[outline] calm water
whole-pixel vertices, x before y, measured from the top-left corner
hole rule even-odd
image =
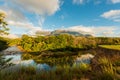
[[[45,63],[39,64],[41,63],[37,64],[34,60],[30,59],[32,60],[21,60],[21,56],[22,52],[15,46],[11,46],[13,47],[10,47],[3,51],[4,55],[5,53],[5,58],[8,59],[8,58],[12,58],[11,62],[14,64],[19,65],[30,66],[34,66],[38,69],[41,70],[42,69],[47,70],[51,69],[51,65],[50,67],[49,65]],[[87,63],[89,64],[91,59],[94,57],[94,56],[88,53],[86,54],[79,56],[81,57],[76,57],[76,59],[75,59],[73,64]]]

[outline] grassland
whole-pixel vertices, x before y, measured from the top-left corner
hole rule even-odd
[[[116,50],[120,50],[120,45],[99,45],[99,47],[103,48]]]
[[[55,69],[46,71],[47,70],[39,70],[32,66],[27,66],[29,67],[22,66],[16,70],[14,69],[13,71],[12,69],[8,70],[4,70],[0,71],[0,80],[119,80],[120,78],[120,70],[116,68],[120,68],[118,67],[120,66],[116,65],[107,58],[105,57],[103,57],[98,59],[98,66],[100,67],[94,70],[90,64],[83,64],[85,63],[78,65],[74,64],[73,66],[64,65],[60,66],[56,66],[56,68]]]

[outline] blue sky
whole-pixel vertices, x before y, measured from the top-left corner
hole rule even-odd
[[[85,2],[82,4],[76,4],[74,3],[70,0],[65,0],[62,6],[61,7],[60,11],[56,12],[55,15],[51,16],[48,17],[46,21],[46,25],[45,23],[44,26],[51,25],[56,25],[56,27],[64,26],[67,27],[78,25],[93,26],[93,25],[96,26],[102,26],[100,25],[109,26],[114,25],[118,26],[119,25],[120,27],[120,23],[118,22],[114,22],[111,20],[106,20],[106,19],[101,17],[100,15],[101,15],[105,12],[112,10],[117,10],[115,9],[119,10],[120,8],[120,4],[117,3],[115,4],[105,2],[105,0],[102,1],[100,0],[102,2],[98,4],[95,4],[94,0],[91,0],[91,1],[87,3]]]
[[[0,0],[0,11],[6,13],[7,16],[6,19],[9,25],[10,29],[10,34],[33,34],[37,31],[43,31],[50,30],[62,29],[87,33],[97,36],[112,36],[116,37],[117,35],[119,38],[120,34],[120,0]]]

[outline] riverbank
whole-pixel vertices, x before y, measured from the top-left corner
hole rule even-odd
[[[119,80],[120,76],[120,65],[119,61],[120,61],[119,53],[120,51],[104,49],[102,48],[95,48],[97,49],[92,49],[86,50],[88,49],[82,50],[69,51],[62,50],[64,51],[49,51],[35,52],[29,53],[31,52],[26,53],[22,53],[22,55],[26,56],[26,60],[25,64],[30,62],[27,62],[27,60],[29,61],[29,59],[33,59],[32,62],[36,61],[38,65],[39,63],[44,64],[48,64],[48,65],[53,67],[52,70],[47,70],[47,71],[43,69],[39,71],[40,70],[36,68],[35,69],[36,65],[30,66],[21,66],[19,69],[18,67],[14,68],[14,73],[12,69],[5,71],[4,70],[0,72],[1,78],[0,80],[14,80],[12,79],[19,80],[17,79],[24,80],[35,80],[33,79],[37,80],[41,79],[46,80],[66,80],[74,80],[72,79],[79,80],[85,80],[83,79],[92,80]],[[87,59],[91,60],[91,59],[93,60],[87,63],[83,63],[77,64],[77,62],[81,62],[81,60],[86,61]],[[95,57],[91,57],[87,55],[90,54],[95,55]],[[23,61],[24,61],[23,57],[21,57]],[[46,67],[41,65],[40,65],[42,67]],[[86,59],[86,55],[88,56]],[[7,49],[10,50],[12,49]],[[12,55],[14,55],[13,53]],[[15,75],[17,76],[14,76]],[[8,77],[5,77],[6,76]]]
[[[91,58],[92,60],[89,64],[87,63],[82,63],[78,64],[76,63],[72,65],[62,64],[63,65],[56,64],[58,65],[51,70],[47,70],[47,71],[44,69],[40,70],[36,68],[35,69],[35,65],[33,66],[22,66],[18,68],[15,68],[18,70],[13,72],[13,69],[12,71],[10,70],[4,71],[4,70],[0,72],[1,78],[0,76],[0,80],[18,80],[18,79],[23,80],[41,80],[119,80],[120,78],[120,68],[119,60],[120,62],[120,57],[119,53],[113,50],[111,53],[106,49],[98,48],[99,49],[94,49],[94,53],[97,52],[97,54],[95,54],[95,57]],[[76,60],[78,60],[85,59],[86,55],[85,53],[92,52],[92,50],[88,50],[90,51],[81,52],[80,50],[79,54],[80,53],[79,55],[77,54]],[[41,55],[43,56],[39,58],[41,59],[42,58],[43,60],[43,62],[45,57],[47,61],[51,55],[52,58],[50,58],[51,59],[57,56],[54,56],[49,54],[48,56],[48,52],[45,53]],[[58,59],[56,59],[56,61],[61,61]],[[63,59],[63,62],[65,62],[65,59]],[[110,53],[105,53],[108,51]],[[84,54],[83,56],[80,54]],[[56,62],[50,61],[54,63]],[[65,54],[60,53],[63,55]],[[72,59],[71,57],[70,59]],[[88,57],[88,54],[87,55]],[[81,57],[83,58],[80,58]],[[14,76],[15,75],[17,76]],[[8,77],[5,77],[6,76]]]
[[[87,64],[83,64],[70,66],[66,65],[58,66],[54,69],[52,70],[46,70],[48,71],[44,70],[40,71],[35,68],[36,67],[30,66],[26,67],[24,66],[20,67],[17,71],[9,70],[11,71],[4,71],[4,70],[0,72],[1,78],[0,76],[0,80],[9,80],[7,79],[12,80],[119,80],[120,78],[120,73],[115,71],[116,67],[106,58],[101,58],[99,62],[100,65],[98,66],[102,69],[100,69],[96,71],[92,69],[91,65]],[[108,62],[106,64],[104,61],[104,60]]]

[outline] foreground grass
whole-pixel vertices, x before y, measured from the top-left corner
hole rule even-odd
[[[104,48],[109,49],[120,50],[120,45],[100,45],[98,46]]]
[[[66,65],[62,66],[57,66],[56,69],[50,70],[49,71],[41,70],[40,71],[36,69],[37,68],[31,66],[27,67],[20,67],[20,69],[16,71],[10,71],[12,70],[8,71],[4,71],[4,70],[0,72],[0,80],[77,80],[86,79],[87,77],[87,75],[91,69],[89,65],[87,64],[81,64],[81,66],[77,66],[75,65],[71,67]]]
[[[67,65],[57,66],[51,70],[39,70],[32,66],[27,66],[29,67],[22,66],[16,69],[12,70],[11,69],[9,70],[2,70],[0,73],[0,80],[120,80],[119,65],[112,65],[115,63],[113,63],[108,59],[105,57],[103,57],[98,59],[98,66],[100,66],[96,69],[98,70],[93,69],[91,65],[89,64],[82,63],[80,64],[74,64],[71,66]]]

